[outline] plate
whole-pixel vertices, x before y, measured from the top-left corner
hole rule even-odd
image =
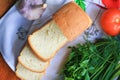
[[[72,0],[47,0],[48,7],[47,8],[44,13],[41,17],[41,18],[35,21],[29,21],[22,16],[18,11],[16,7],[17,4],[16,4],[1,18],[0,23],[0,33],[1,31],[0,38],[0,52],[1,52],[3,57],[12,70],[15,71],[15,69],[17,62],[17,58],[27,39],[27,37],[30,33],[39,28],[43,25],[49,20],[52,18],[52,14],[54,13],[65,4]],[[86,11],[85,11],[91,18],[93,22],[92,26],[88,29],[82,34],[75,39],[74,41],[70,42],[67,44],[57,52],[56,56],[50,61],[50,64],[46,71],[46,73],[44,77],[43,76],[43,80],[61,80],[62,76],[59,76],[59,73],[64,64],[64,62],[67,58],[67,56],[69,53],[68,45],[69,46],[73,46],[77,44],[78,43],[84,43],[85,41],[83,37],[87,36],[90,41],[94,41],[97,38],[99,38],[103,36],[104,35],[99,25],[99,18],[104,10],[100,7],[95,5],[94,3],[100,4],[96,2],[100,0],[87,0],[85,1],[86,7]]]

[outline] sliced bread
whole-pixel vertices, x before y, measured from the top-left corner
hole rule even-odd
[[[19,57],[18,58],[19,63],[26,68],[32,71],[37,72],[41,72],[45,71],[45,70],[48,66],[49,65],[49,61],[45,62],[39,59],[33,52],[30,48],[28,44],[27,43],[21,52]]]
[[[61,8],[53,15],[53,19],[54,19],[56,23],[59,27],[63,33],[68,39],[70,41],[72,41],[73,40],[86,30],[92,23],[91,19],[90,18],[77,4],[72,1],[73,2],[70,2],[65,5]]]
[[[18,63],[16,72],[16,76],[20,78],[22,80],[41,80],[42,78],[45,73],[45,72],[40,73],[34,72],[31,71],[22,66],[20,63]]]
[[[52,58],[61,47],[68,41],[67,39],[63,34],[59,28],[54,21],[55,20],[52,20],[49,22],[44,26],[40,29],[34,32],[30,35],[29,34],[28,41],[28,42],[31,48],[38,57],[45,61],[46,61]]]
[[[30,46],[36,55],[37,55],[42,59],[45,61],[50,59],[55,55],[56,51],[58,51],[61,47],[62,46],[66,43],[68,42],[66,41],[71,41],[73,40],[83,32],[90,26],[92,22],[90,18],[88,16],[77,4],[72,1],[73,2],[70,2],[64,6],[53,15],[53,18],[49,23],[42,27],[43,28],[38,30],[34,32],[33,33],[33,34],[28,37],[28,42]]]

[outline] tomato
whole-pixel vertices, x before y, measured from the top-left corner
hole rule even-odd
[[[102,0],[102,2],[106,7],[107,8],[120,8],[120,0]]]
[[[102,15],[100,20],[100,24],[104,32],[111,36],[115,36],[119,34],[120,32],[120,10],[118,9],[114,9],[116,8],[112,9],[107,9]]]

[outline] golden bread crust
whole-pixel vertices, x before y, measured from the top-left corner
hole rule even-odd
[[[75,3],[73,2],[71,2],[65,5],[61,8],[53,15],[53,19],[54,19],[56,23],[62,31],[64,35],[68,38],[69,41],[71,41],[81,34],[83,32],[90,26],[92,22],[88,15]]]

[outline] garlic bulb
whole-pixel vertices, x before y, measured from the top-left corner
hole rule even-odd
[[[43,0],[22,0],[19,5],[18,8],[19,12],[26,18],[29,20],[35,20],[39,18],[40,18],[40,17],[43,13],[47,6],[48,5],[44,3]]]

